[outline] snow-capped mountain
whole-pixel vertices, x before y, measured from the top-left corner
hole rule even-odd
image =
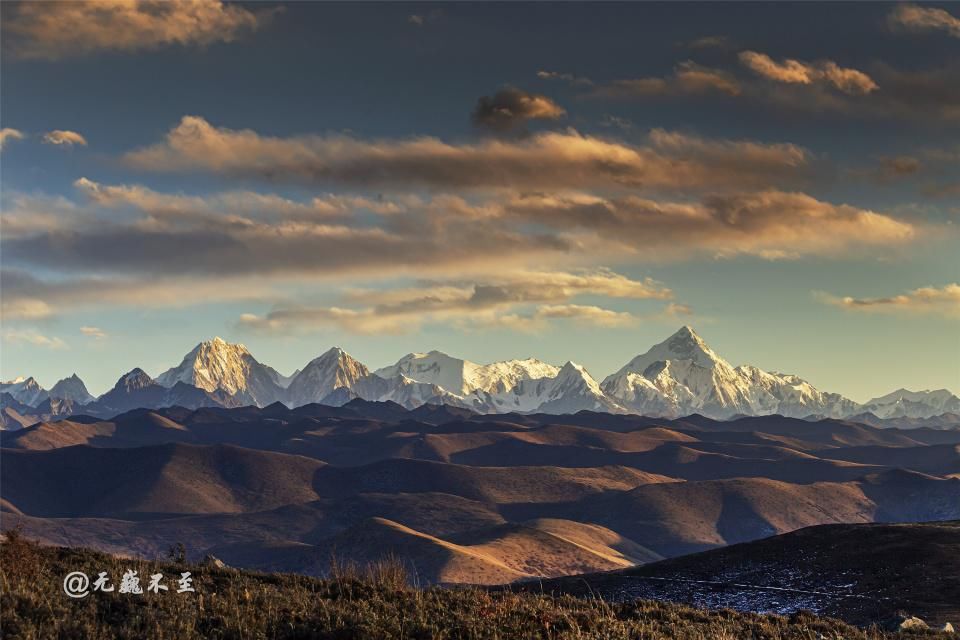
[[[0,383],[0,393],[9,393],[15,400],[26,405],[33,406],[37,406],[49,397],[49,393],[32,377],[19,377],[11,381]]]
[[[738,414],[753,415],[778,414],[800,418],[812,414],[840,417],[856,412],[859,404],[835,394],[822,392],[797,376],[764,371],[752,366],[734,367],[708,347],[692,328],[685,326],[667,339],[629,362],[621,369],[604,380],[601,386],[604,392],[630,411],[649,415],[678,416],[698,413],[710,417],[724,419]]]
[[[95,399],[88,391],[83,381],[74,373],[70,377],[62,379],[55,384],[49,391],[49,396],[56,399],[67,400],[78,406],[90,403]]]
[[[112,389],[93,401],[77,375],[59,381],[49,393],[32,378],[22,378],[0,385],[3,406],[24,415],[70,415],[79,412],[106,418],[134,408],[263,406],[279,401],[293,407],[314,403],[341,405],[356,399],[397,403],[410,410],[428,404],[441,404],[482,413],[572,413],[583,410],[674,417],[697,413],[720,420],[739,415],[779,414],[792,417],[848,417],[868,414],[873,419],[924,419],[960,411],[960,398],[946,390],[912,392],[901,389],[861,405],[838,394],[821,391],[798,376],[766,371],[750,365],[734,366],[717,354],[689,326],[683,328],[637,357],[599,383],[581,366],[568,361],[562,368],[532,358],[480,364],[435,351],[407,354],[395,364],[373,371],[341,349],[333,347],[287,378],[254,358],[244,346],[217,338],[200,343],[175,366],[154,379],[138,368],[123,376]]]
[[[885,395],[872,399],[860,407],[862,411],[871,413],[881,418],[927,418],[948,413],[960,413],[960,398],[945,389],[917,391],[916,392],[900,389]]]
[[[293,377],[286,390],[285,399],[287,406],[296,407],[307,404],[324,402],[326,398],[339,389],[352,390],[361,379],[370,375],[368,368],[341,349],[335,347],[311,361]],[[350,399],[350,394],[344,394],[344,403]]]
[[[621,407],[604,395],[597,383],[583,367],[569,362],[561,368],[533,358],[497,362],[484,365],[453,357],[438,351],[426,353],[410,353],[394,365],[376,370],[376,375],[389,380],[399,381],[381,399],[388,399],[407,406],[414,403],[441,403],[468,408],[482,413],[535,412],[572,413],[580,410],[623,411]]]
[[[554,376],[519,381],[513,389],[488,396],[488,406],[494,413],[511,412],[534,412],[564,414],[585,410],[618,413],[625,411],[622,407],[605,395],[596,381],[582,366],[568,361]]]
[[[84,407],[84,411],[94,415],[110,416],[137,408],[155,408],[165,406],[164,401],[168,389],[159,384],[140,368],[135,368],[120,378],[112,389],[103,394],[94,402]]]
[[[162,373],[156,380],[159,385],[169,388],[180,382],[211,392],[222,391],[246,404],[265,406],[281,399],[284,394],[282,382],[286,379],[272,368],[257,361],[243,344],[231,344],[216,336],[213,340],[201,342],[185,356],[179,365]]]
[[[559,371],[558,367],[533,359],[503,361],[484,365],[453,357],[438,351],[432,351],[428,353],[411,353],[400,359],[396,364],[378,370],[374,372],[381,377],[389,379],[402,375],[418,382],[435,384],[452,393],[463,396],[467,396],[479,391],[494,394],[511,390],[519,381],[551,377],[555,377]]]

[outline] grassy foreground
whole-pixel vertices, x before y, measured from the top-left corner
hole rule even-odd
[[[260,574],[206,566],[122,559],[83,549],[40,547],[13,534],[0,546],[0,636],[7,638],[123,638],[151,640],[201,638],[603,638],[769,640],[872,639],[895,637],[876,630],[861,630],[838,621],[801,614],[788,617],[698,610],[678,605],[647,601],[625,604],[608,604],[601,600],[489,591],[478,589],[409,588],[400,563],[383,563],[360,570],[334,566],[331,579],[323,580],[293,575]],[[63,591],[64,577],[75,570],[93,577],[106,570],[116,591],[111,593],[95,592],[82,599],[68,598]],[[137,595],[117,593],[122,574],[129,569],[137,571],[145,590],[149,574],[163,573],[170,591]],[[175,593],[177,576],[184,571],[193,572],[195,593]],[[916,637],[937,637],[935,633],[923,632]]]

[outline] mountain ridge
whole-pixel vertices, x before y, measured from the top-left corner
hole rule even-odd
[[[243,344],[231,344],[219,337],[197,344],[177,365],[152,378],[137,367],[117,383],[129,397],[121,400],[117,386],[94,400],[76,374],[57,383],[51,391],[44,390],[34,378],[22,378],[0,385],[16,405],[37,408],[55,392],[62,395],[61,401],[46,403],[44,415],[66,415],[85,412],[105,418],[110,411],[132,409],[136,401],[146,408],[169,406],[266,406],[278,401],[293,407],[316,403],[338,406],[355,399],[395,402],[408,409],[427,404],[441,404],[487,414],[520,413],[568,414],[583,410],[670,417],[698,414],[717,419],[765,415],[844,418],[861,415],[884,419],[924,421],[945,414],[960,413],[960,398],[945,389],[918,391],[900,389],[862,404],[816,387],[797,375],[767,371],[751,365],[734,366],[707,345],[691,326],[686,326],[631,360],[599,382],[583,367],[570,362],[561,367],[530,358],[479,364],[437,351],[408,353],[393,365],[373,370],[338,347],[332,347],[287,377],[257,360]],[[14,428],[23,421],[3,421]],[[158,387],[151,392],[141,390],[152,385]]]

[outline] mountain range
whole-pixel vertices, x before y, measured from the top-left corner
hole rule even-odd
[[[685,326],[599,382],[585,368],[571,361],[559,367],[532,358],[481,365],[436,351],[407,354],[395,364],[372,371],[340,348],[331,348],[288,377],[256,359],[245,346],[217,338],[199,343],[175,366],[153,378],[139,368],[121,376],[114,388],[94,399],[76,373],[45,391],[32,376],[0,384],[4,428],[17,428],[41,419],[82,413],[108,418],[133,408],[267,406],[278,401],[292,408],[313,403],[340,406],[354,399],[395,402],[408,409],[427,404],[441,404],[487,414],[520,413],[568,414],[584,410],[666,417],[698,414],[717,419],[776,414],[792,417],[923,419],[960,412],[960,398],[946,390],[926,391],[899,390],[861,404],[835,393],[822,391],[796,375],[765,371],[750,365],[734,366],[712,350],[692,328]]]

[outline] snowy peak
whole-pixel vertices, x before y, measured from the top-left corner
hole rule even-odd
[[[380,377],[389,379],[404,376],[418,382],[437,385],[451,392],[459,394],[469,394],[473,389],[466,383],[465,374],[468,365],[474,365],[464,360],[452,357],[439,351],[434,350],[427,353],[410,353],[399,360],[396,364],[380,369],[375,372]]]
[[[114,391],[130,393],[157,384],[146,372],[139,368],[135,368],[120,378],[113,389]]]
[[[305,367],[294,376],[286,390],[287,404],[292,407],[321,402],[337,389],[351,389],[362,379],[370,374],[368,368],[338,347],[334,347],[308,363]]]
[[[70,377],[60,380],[49,390],[50,397],[64,400],[68,400],[75,404],[80,405],[86,404],[93,401],[94,397],[89,393],[83,381],[74,373]]]
[[[232,396],[238,396],[254,405],[265,406],[278,400],[284,391],[279,382],[283,377],[271,368],[258,362],[244,345],[228,343],[218,336],[211,340],[202,342],[187,354],[178,366],[170,369],[158,376],[157,383],[171,389],[178,381],[210,392],[221,391]]]
[[[0,393],[8,393],[19,402],[23,404],[35,407],[48,398],[48,392],[32,377],[25,377],[21,376],[9,382],[0,383]]]
[[[690,326],[684,326],[668,338],[632,360],[617,372],[608,377],[605,381],[630,373],[642,374],[655,363],[664,363],[670,361],[687,361],[699,367],[710,369],[719,366],[730,370],[730,365],[710,348],[696,332]]]
[[[862,406],[863,411],[867,411],[881,418],[927,418],[938,415],[960,412],[960,398],[945,389],[934,390],[912,391],[902,388],[888,394],[870,400]]]
[[[803,417],[814,414],[836,417],[848,415],[857,408],[856,403],[836,394],[823,393],[797,376],[772,373],[747,365],[734,368],[714,351],[690,327],[685,326],[664,341],[632,360],[617,372],[606,378],[601,386],[606,393],[632,411],[649,415],[679,416],[697,413],[714,418],[726,419],[739,414],[752,415],[780,414],[793,417]]]
[[[417,382],[438,385],[448,392],[464,396],[477,393],[486,394],[500,393],[511,390],[519,381],[553,377],[560,371],[557,367],[532,358],[496,362],[482,365],[470,361],[452,357],[439,351],[431,351],[427,353],[412,353],[402,358],[394,365],[377,370],[376,375],[389,379],[401,375],[405,376]]]

